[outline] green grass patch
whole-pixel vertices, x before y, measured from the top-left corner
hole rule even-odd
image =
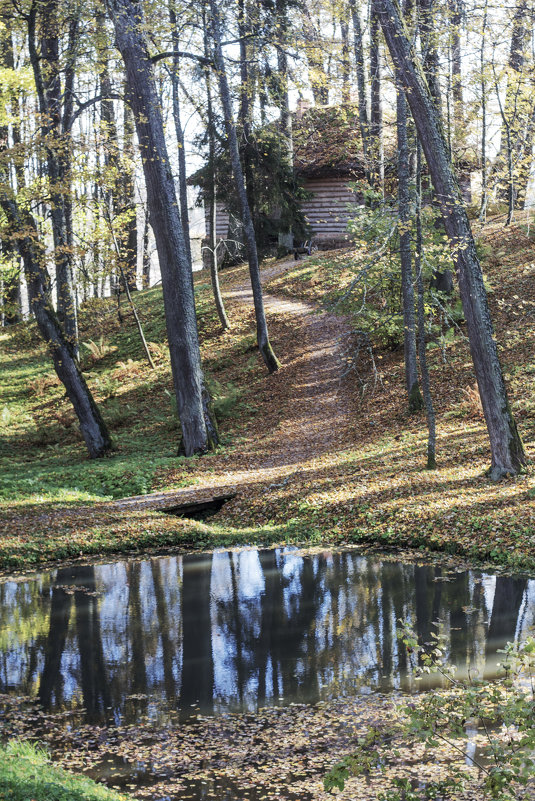
[[[0,747],[0,798],[6,801],[127,801],[131,796],[120,794],[94,782],[89,778],[74,775],[56,767],[50,762],[45,752],[28,743],[13,741]]]

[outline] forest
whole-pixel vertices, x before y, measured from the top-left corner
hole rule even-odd
[[[340,798],[390,801],[532,799],[535,785],[535,479],[531,462],[535,435],[535,181],[535,9],[531,0],[245,0],[0,0],[0,799],[15,801],[213,799],[262,801]]]

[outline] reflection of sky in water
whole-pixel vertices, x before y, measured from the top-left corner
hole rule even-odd
[[[36,694],[48,685],[49,703],[53,706],[86,705],[98,717],[108,697],[116,715],[127,715],[128,695],[149,696],[140,712],[155,716],[165,702],[189,708],[195,704],[198,688],[183,685],[183,665],[195,658],[193,675],[206,685],[212,701],[205,712],[256,708],[258,703],[308,702],[364,687],[385,691],[413,688],[414,656],[405,654],[396,636],[399,618],[404,618],[429,638],[437,608],[447,652],[463,669],[494,669],[499,657],[494,651],[508,639],[525,637],[535,625],[535,582],[471,571],[465,574],[432,567],[397,564],[354,554],[320,553],[308,557],[289,547],[272,552],[250,549],[197,556],[170,556],[157,559],[68,568],[37,576],[34,580],[0,582],[0,691]],[[502,628],[490,652],[486,637],[492,617]],[[206,618],[196,608],[196,586],[206,588]],[[82,649],[90,663],[93,686],[89,686],[80,655]],[[187,582],[190,603],[186,617],[182,615],[183,591]],[[186,642],[205,646],[196,656],[186,651]],[[72,592],[77,582],[88,592]]]

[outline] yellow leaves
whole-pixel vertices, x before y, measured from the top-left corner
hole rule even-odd
[[[33,86],[33,75],[30,67],[21,67],[16,70],[4,67],[0,67],[0,90],[5,99],[9,98],[12,92],[23,90],[31,90]]]

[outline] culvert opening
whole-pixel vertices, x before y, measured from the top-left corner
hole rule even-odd
[[[159,510],[165,514],[197,520],[204,520],[216,514],[223,506],[228,501],[236,497],[236,493],[231,494],[222,495],[207,499],[168,507]]]

